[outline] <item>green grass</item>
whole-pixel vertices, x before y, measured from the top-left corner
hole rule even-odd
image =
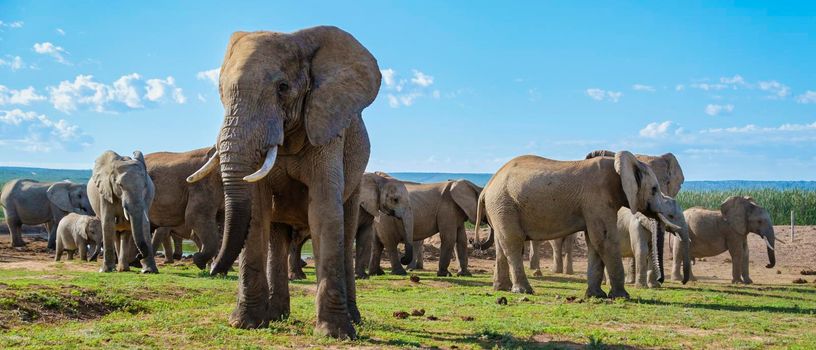
[[[751,196],[762,206],[769,210],[774,225],[790,225],[790,211],[795,211],[795,225],[816,225],[816,191],[811,191],[795,189],[787,190],[756,189],[750,190],[706,191],[681,191],[676,198],[684,208],[699,206],[712,209],[719,209],[721,203],[730,196]]]
[[[537,294],[529,296],[492,291],[490,275],[481,274],[468,278],[437,278],[433,273],[421,272],[419,284],[410,282],[407,277],[380,276],[358,282],[358,301],[365,321],[358,328],[359,340],[341,341],[312,336],[315,317],[313,269],[307,267],[308,281],[292,282],[292,314],[288,320],[274,323],[266,330],[242,330],[230,328],[225,321],[235,302],[236,282],[234,272],[227,278],[209,278],[190,266],[162,267],[160,275],[141,275],[134,272],[105,274],[93,272],[0,270],[0,317],[21,314],[19,304],[36,302],[44,304],[43,311],[77,313],[82,305],[101,305],[110,313],[49,323],[36,322],[37,315],[27,315],[34,321],[0,324],[0,348],[210,348],[329,347],[346,346],[382,348],[429,347],[482,349],[499,348],[555,348],[565,346],[578,346],[596,349],[622,345],[665,348],[816,348],[816,334],[812,330],[816,314],[816,287],[812,285],[735,286],[699,283],[690,287],[671,283],[661,290],[629,289],[632,300],[580,300],[586,285],[582,278],[551,275],[531,280]],[[394,318],[393,312],[425,309],[425,317]],[[507,297],[509,305],[497,305],[498,297]]]

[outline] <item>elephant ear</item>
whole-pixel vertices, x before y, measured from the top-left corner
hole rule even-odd
[[[360,188],[360,207],[370,215],[376,217],[378,216],[379,209],[380,186],[377,181],[382,178],[375,174],[369,173],[365,173],[362,178]]]
[[[620,176],[622,187],[628,202],[629,208],[633,214],[639,211],[639,197],[638,193],[642,180],[642,175],[639,162],[632,153],[625,151],[620,151],[615,154],[615,159],[614,166],[615,170]]]
[[[72,183],[68,182],[59,182],[55,183],[48,188],[46,194],[49,201],[55,205],[61,210],[65,212],[75,212],[74,208],[71,202],[69,194],[69,190]]]
[[[115,172],[113,163],[122,157],[110,150],[105,152],[96,159],[92,173],[91,181],[94,183],[102,198],[109,203],[113,203],[114,193],[113,185]]]
[[[450,193],[453,200],[466,214],[470,222],[474,223],[478,222],[476,219],[477,203],[481,189],[480,187],[467,180],[456,180],[458,181],[453,181],[450,187]]]
[[[679,163],[677,159],[673,153],[666,153],[661,156],[667,163],[668,174],[669,184],[666,194],[671,197],[675,197],[679,192],[684,181],[684,175]]]
[[[376,97],[381,83],[381,74],[376,60],[371,53],[350,34],[338,28],[330,26],[320,26],[296,32],[295,36],[303,39],[307,55],[311,55],[311,87],[305,102],[305,128],[310,143],[316,146],[325,145],[340,134],[363,109],[372,103]]]
[[[590,159],[598,157],[614,157],[616,153],[608,150],[596,150],[591,152],[586,155],[585,159]]]
[[[747,212],[750,201],[748,201],[745,197],[733,196],[723,202],[720,207],[724,220],[737,232],[741,234],[747,234]]]

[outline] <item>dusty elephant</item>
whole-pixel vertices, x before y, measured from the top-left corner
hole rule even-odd
[[[131,245],[135,244],[141,256],[142,273],[158,273],[150,240],[150,223],[148,214],[154,195],[154,185],[147,172],[143,154],[139,151],[135,151],[132,158],[121,156],[112,151],[106,151],[96,159],[88,187],[88,194],[91,205],[102,223],[104,254],[104,261],[100,272],[123,271],[129,270]]]
[[[66,214],[73,213],[85,215],[94,215],[88,198],[85,184],[79,184],[68,182],[41,183],[33,180],[25,179],[14,179],[4,185],[0,194],[0,203],[3,207],[13,246],[18,247],[26,245],[22,238],[22,225],[34,225],[45,224],[48,231],[48,249],[56,249],[56,230],[59,222]]]
[[[577,233],[561,238],[546,241],[551,245],[553,252],[553,273],[574,274],[572,256]],[[534,276],[542,276],[540,262],[544,241],[540,241],[530,240],[530,257],[529,265],[530,269],[534,271]]]
[[[468,180],[452,180],[443,182],[424,184],[403,182],[408,192],[414,216],[413,239],[413,259],[408,268],[415,269],[422,269],[423,240],[440,232],[441,244],[439,263],[437,276],[450,276],[448,269],[452,255],[455,249],[460,268],[457,275],[471,275],[468,269],[467,240],[464,223],[467,221],[476,222],[476,202],[482,189]],[[396,249],[396,243],[402,239],[402,227],[391,218],[383,217],[375,226],[375,233],[377,238],[374,242],[369,270],[372,274],[381,273],[380,262],[381,253],[386,244],[391,245],[390,251]],[[392,257],[392,271],[403,271],[398,260]]]
[[[57,227],[57,236],[55,260],[59,262],[64,251],[68,251],[68,260],[72,260],[76,250],[80,256],[80,259],[90,261],[95,260],[101,250],[103,238],[101,222],[97,217],[93,216],[71,213],[62,218]],[[91,251],[92,255],[88,258],[88,245],[94,246]]]
[[[769,263],[765,268],[773,268],[776,263],[774,247],[776,239],[771,218],[769,212],[750,197],[733,196],[725,200],[721,205],[719,210],[712,210],[696,207],[685,210],[684,214],[690,230],[689,234],[691,239],[690,255],[693,259],[718,255],[726,251],[730,253],[732,264],[732,283],[742,283],[749,284],[753,282],[749,275],[749,254],[746,235],[753,232],[763,238],[766,244]],[[674,259],[672,278],[677,279],[679,272],[678,257],[680,252],[677,238],[672,238]]]
[[[289,34],[270,32],[235,32],[230,39],[220,73],[219,90],[226,114],[216,142],[216,154],[187,180],[195,183],[220,166],[225,202],[225,230],[222,246],[210,269],[212,274],[225,274],[240,254],[238,302],[230,317],[230,325],[239,328],[267,327],[270,321],[288,317],[290,308],[287,270],[286,266],[292,230],[307,230],[311,233],[317,265],[316,321],[315,333],[340,338],[355,338],[356,333],[352,323],[362,321],[356,301],[352,248],[359,210],[359,185],[370,155],[370,142],[360,113],[375,99],[380,86],[381,74],[375,58],[351,35],[335,27],[316,27]]]
[[[390,240],[385,244],[393,261],[398,268],[392,270],[392,274],[405,275],[405,270],[400,266],[409,264],[414,255],[412,251],[414,219],[409,195],[404,183],[384,173],[364,173],[360,186],[360,209],[355,239],[355,278],[367,278],[366,268],[369,264],[373,244],[383,244],[373,242],[375,221],[391,219],[396,221],[397,229],[400,233],[396,242]],[[308,232],[301,232],[293,242],[293,247],[289,259],[290,279],[304,279],[305,275],[302,270],[304,263],[300,258],[303,244],[308,238]],[[405,243],[405,252],[402,258],[398,258],[397,245],[400,241]],[[376,270],[368,272],[374,274],[383,274],[378,264]]]
[[[645,163],[651,167],[658,180],[660,191],[672,198],[676,197],[680,190],[684,181],[684,175],[681,167],[676,157],[671,152],[658,156],[643,155],[639,154],[635,156],[638,160]],[[555,267],[554,272],[560,273],[559,266],[563,265],[568,267],[572,265],[572,251],[574,244],[569,244],[575,241],[575,235],[550,241],[554,251],[553,255],[553,259]],[[616,153],[606,150],[596,150],[588,154],[584,159],[589,159],[597,157],[614,157]],[[660,221],[655,221],[656,225],[649,225],[658,229],[660,251],[658,251],[662,262],[662,241],[665,234],[663,225]],[[538,266],[538,256],[531,255],[530,267]],[[532,245],[539,249],[541,244],[533,241]],[[561,248],[556,254],[556,247]],[[564,272],[569,274],[572,272]]]
[[[212,146],[182,153],[162,152],[152,153],[145,156],[147,171],[154,183],[156,194],[149,212],[149,216],[152,227],[157,227],[152,239],[152,244],[155,248],[164,242],[172,228],[179,227],[176,232],[186,238],[191,238],[191,229],[201,244],[201,250],[193,255],[193,261],[198,268],[204,269],[207,263],[216,256],[220,244],[219,211],[223,211],[224,196],[219,172],[215,171],[208,176],[192,184],[186,182],[187,177],[201,167],[214,155],[215,150]],[[172,254],[168,257],[165,253],[165,262],[172,262],[174,258]]]
[[[659,190],[656,176],[648,165],[639,161],[628,151],[617,152],[614,158],[601,157],[578,161],[557,161],[535,156],[522,156],[509,161],[492,177],[479,198],[477,216],[481,218],[482,208],[493,230],[497,247],[496,267],[494,271],[494,289],[525,293],[533,292],[525,273],[522,261],[523,245],[526,239],[543,240],[563,237],[578,231],[586,231],[588,263],[588,285],[586,297],[607,297],[601,286],[604,268],[608,269],[611,282],[610,297],[628,297],[624,284],[624,277],[617,236],[617,210],[625,206],[634,213],[638,211],[667,223],[671,223],[665,215],[675,206],[674,199],[663,194]]]

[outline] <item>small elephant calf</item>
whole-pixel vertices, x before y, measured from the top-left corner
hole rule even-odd
[[[67,250],[68,256],[68,260],[73,260],[74,252],[78,249],[81,260],[95,260],[101,250],[102,242],[102,229],[101,222],[97,217],[70,213],[59,222],[56,233],[56,255],[55,260],[60,261],[63,252]],[[93,244],[93,251],[92,256],[88,259],[88,244]]]

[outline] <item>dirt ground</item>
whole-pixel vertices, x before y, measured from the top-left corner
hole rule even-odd
[[[816,270],[816,226],[796,226],[795,230],[796,234],[794,242],[790,243],[790,226],[775,226],[776,237],[781,241],[776,243],[777,266],[771,269],[764,268],[768,261],[764,241],[756,235],[749,234],[750,274],[756,284],[791,284],[795,279],[803,278],[810,282],[816,281],[816,276],[804,276],[800,273],[804,270]],[[21,248],[12,248],[7,230],[4,226],[0,231],[0,269],[11,269],[20,268],[40,271],[62,269],[82,270],[92,271],[98,268],[98,263],[76,264],[65,264],[53,261],[53,253],[48,253],[43,229],[32,228],[24,237],[28,245]],[[730,256],[726,252],[717,256],[697,260],[692,269],[699,281],[721,283],[731,283],[731,269]],[[470,250],[469,264],[473,273],[492,273],[495,261],[493,248],[483,252]],[[439,254],[439,242],[437,236],[426,240],[425,251],[425,269],[435,270]],[[577,275],[584,275],[586,270],[586,247],[583,239],[583,235],[579,235],[575,251],[574,270]],[[541,265],[544,272],[550,271],[553,266],[549,245],[545,245]],[[666,273],[670,274],[672,263],[671,256],[667,245],[665,259]],[[455,270],[459,265],[455,260],[451,262],[451,269]],[[384,256],[383,267],[389,266]],[[474,233],[469,231],[468,235],[472,237]]]

